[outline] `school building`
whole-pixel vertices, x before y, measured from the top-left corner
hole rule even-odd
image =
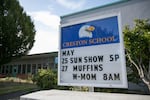
[[[39,68],[40,69],[48,69],[57,70],[58,63],[57,58],[58,60],[58,52],[51,52],[49,53],[43,53],[37,54],[27,55],[17,59],[13,60],[9,63],[2,66],[0,66],[0,77],[12,76],[15,77],[25,78],[28,76],[26,75],[32,74],[36,74]]]

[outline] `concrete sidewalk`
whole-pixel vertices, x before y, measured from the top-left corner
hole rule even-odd
[[[150,95],[143,95],[127,94],[123,94],[111,93],[107,93],[91,92],[84,92],[72,91],[56,90],[46,90],[44,91],[40,91],[36,92],[21,96],[20,99],[21,100],[150,100]]]

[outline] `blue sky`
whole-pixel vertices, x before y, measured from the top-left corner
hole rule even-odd
[[[60,16],[61,16],[77,12],[92,8],[107,4],[118,1],[121,1],[119,0],[19,0],[19,1],[21,5],[24,9],[27,14],[31,17],[33,21],[35,26],[36,32],[35,40],[36,40],[32,49],[29,54],[45,53],[49,52],[58,51],[59,33],[58,29],[59,31]]]

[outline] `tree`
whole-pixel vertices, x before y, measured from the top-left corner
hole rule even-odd
[[[144,20],[136,19],[135,21],[135,25],[132,29],[128,26],[126,26],[123,32],[124,34],[125,47],[126,51],[126,55],[128,59],[129,63],[126,65],[130,65],[130,67],[132,67],[137,70],[136,73],[137,71],[140,78],[141,78],[144,83],[148,86],[148,87],[150,91],[150,24],[148,19]]]
[[[18,0],[0,0],[0,65],[7,63],[13,59],[11,58],[14,58],[22,56],[28,53],[28,51],[33,47],[35,32],[37,31],[35,31],[33,22],[31,20],[30,16],[28,16],[20,5]]]

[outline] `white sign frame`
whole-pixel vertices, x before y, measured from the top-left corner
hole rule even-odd
[[[128,87],[127,78],[126,65],[125,58],[124,49],[123,36],[121,26],[122,28],[121,23],[121,17],[120,13],[114,13],[110,14],[102,16],[98,16],[91,18],[80,19],[74,22],[70,22],[65,24],[60,25],[60,31],[59,42],[60,40],[59,45],[58,64],[58,85],[69,86],[83,86],[98,87],[116,88],[126,88]],[[122,61],[121,65],[122,77],[121,75],[122,81],[122,83],[120,84],[104,84],[88,83],[87,85],[87,80],[85,84],[84,82],[82,83],[76,83],[66,82],[62,83],[61,80],[61,76],[60,76],[62,72],[60,71],[61,67],[61,50],[62,52],[61,45],[61,27],[64,27],[72,25],[79,24],[85,22],[91,21],[99,19],[103,19],[106,18],[111,17],[113,16],[117,16],[118,20],[119,35],[120,41],[120,49],[122,49],[118,52],[121,52],[120,59],[121,57],[121,63]]]

